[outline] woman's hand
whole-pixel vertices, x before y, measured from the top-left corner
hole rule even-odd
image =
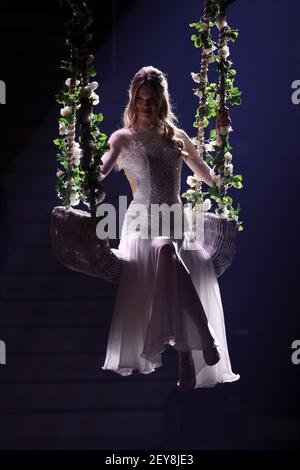
[[[107,152],[104,153],[101,159],[102,161],[102,165],[100,165],[100,169],[101,173],[98,177],[98,181],[102,181],[110,172],[113,168],[120,155],[122,147],[123,140],[122,131],[118,130],[111,135],[108,141],[110,148]]]
[[[191,170],[202,180],[207,184],[212,187],[213,185],[213,181],[210,173],[211,169],[203,159],[199,155],[197,150],[195,146],[187,134],[182,130],[181,130],[180,134],[180,138],[182,138],[184,142],[184,149],[188,155],[185,161]]]

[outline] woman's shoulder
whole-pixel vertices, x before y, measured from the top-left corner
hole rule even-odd
[[[177,137],[185,140],[185,139],[189,138],[186,132],[181,128],[175,127],[175,136]]]
[[[122,127],[122,128],[115,130],[111,135],[108,141],[110,144],[119,145],[126,145],[131,135],[131,130],[125,127]]]
[[[129,128],[123,128],[125,127],[117,129],[111,134],[110,139],[117,140],[123,140],[131,136],[132,134],[131,129]]]

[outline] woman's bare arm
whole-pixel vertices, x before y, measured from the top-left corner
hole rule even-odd
[[[212,187],[213,185],[213,181],[210,172],[211,168],[206,164],[203,159],[199,157],[197,150],[195,146],[187,134],[182,130],[181,130],[180,134],[180,138],[182,138],[184,142],[184,149],[188,154],[185,160],[186,163],[193,172],[202,180],[207,184]]]
[[[115,131],[110,137],[108,141],[110,145],[110,149],[102,155],[102,165],[100,166],[101,174],[98,178],[99,181],[101,181],[110,173],[113,168],[119,157],[121,152],[123,139],[122,140],[122,135],[120,131]]]

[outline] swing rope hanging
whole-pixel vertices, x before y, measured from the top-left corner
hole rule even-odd
[[[199,156],[212,168],[211,173],[214,185],[205,192],[202,191],[202,182],[196,175],[188,177],[187,182],[191,189],[181,195],[188,200],[191,207],[195,208],[200,204],[202,210],[211,210],[211,199],[216,202],[215,216],[211,213],[204,213],[204,247],[210,254],[213,259],[217,276],[221,275],[230,265],[235,254],[235,243],[237,232],[243,230],[242,222],[239,218],[240,206],[233,208],[233,199],[227,193],[230,188],[242,189],[242,175],[234,175],[233,170],[231,148],[229,141],[229,134],[232,130],[232,124],[226,104],[237,105],[241,104],[241,91],[234,85],[236,70],[231,68],[232,64],[228,59],[229,53],[228,41],[234,42],[238,35],[238,31],[229,27],[227,23],[225,14],[227,6],[236,0],[205,0],[204,13],[203,17],[198,21],[189,25],[197,31],[191,37],[195,47],[201,49],[201,62],[200,73],[192,73],[192,78],[198,86],[194,91],[195,95],[199,97],[199,105],[196,112],[194,125],[197,129],[197,137],[192,139],[198,150]],[[217,63],[218,83],[208,83],[208,72],[209,64]],[[209,141],[205,142],[205,129],[216,116],[216,128],[211,130]],[[218,43],[212,39],[211,30],[216,26],[219,31]],[[208,194],[210,198],[203,199]]]
[[[88,44],[93,36],[88,30],[92,23],[92,18],[85,2],[81,0],[65,0],[72,12],[71,18],[66,24],[66,43],[70,52],[69,60],[62,61],[62,66],[70,75],[62,91],[56,95],[56,101],[64,107],[60,110],[59,129],[60,137],[53,141],[58,148],[57,159],[62,168],[57,171],[57,193],[63,205],[53,208],[51,216],[51,239],[53,251],[62,264],[71,269],[88,275],[100,277],[115,284],[119,282],[124,261],[117,250],[110,247],[108,237],[104,240],[98,238],[96,232],[97,219],[96,214],[97,206],[103,202],[105,195],[102,185],[99,180],[101,157],[108,148],[107,136],[99,131],[99,124],[103,119],[103,114],[93,114],[93,106],[98,104],[99,98],[95,91],[99,85],[96,81],[89,83],[89,78],[96,75],[93,65],[94,56],[88,54]],[[225,217],[219,213],[204,212],[204,247],[212,257],[217,276],[221,275],[231,264],[235,251],[235,240],[239,225],[237,219]],[[224,154],[228,153],[228,131],[231,123],[226,105],[226,70],[220,70],[218,93],[220,97],[218,106],[216,131],[210,135],[216,138],[219,146],[215,146],[218,165],[214,164],[214,171],[219,171],[220,179],[224,173]],[[212,163],[206,149],[204,130],[207,125],[207,94],[210,89],[207,84],[207,74],[210,58],[205,48],[202,53],[200,74],[192,74],[199,85],[197,92],[200,100],[194,125],[198,128],[196,143],[200,156],[208,155],[207,162]],[[205,46],[210,38],[210,27],[214,16],[218,16],[217,21],[225,23],[225,8],[228,2],[224,0],[206,0],[203,20],[198,23],[193,23],[198,33],[196,41],[207,38]],[[218,202],[220,207],[227,207],[232,199],[225,194],[229,186],[228,182],[222,187],[215,184],[211,191],[211,198]],[[183,194],[194,210],[198,202],[203,203],[203,196],[209,193],[201,192],[201,182],[196,180],[196,189]],[[226,30],[223,26],[220,30],[219,52],[223,46]],[[80,203],[86,204],[90,212],[72,208]],[[79,127],[78,143],[76,139],[76,132]],[[226,180],[223,175],[222,184]]]
[[[89,76],[96,76],[92,65],[94,57],[88,54],[88,44],[93,36],[87,31],[92,22],[92,18],[84,0],[66,0],[72,12],[70,20],[65,24],[66,34],[66,44],[69,48],[70,54],[70,59],[62,62],[62,68],[66,69],[70,75],[62,91],[56,95],[56,101],[63,106],[59,121],[60,137],[54,141],[59,150],[57,157],[59,163],[63,169],[57,172],[58,180],[56,188],[58,196],[62,200],[63,206],[57,206],[52,210],[51,221],[51,238],[53,251],[61,262],[70,269],[89,275],[100,277],[115,284],[119,282],[123,260],[117,257],[110,247],[108,240],[99,239],[96,234],[96,227],[98,220],[96,216],[96,207],[105,197],[101,183],[97,179],[100,169],[101,157],[108,148],[106,135],[100,132],[98,123],[103,120],[103,114],[92,114],[93,106],[100,100],[94,91],[98,86],[97,82],[89,83]],[[81,200],[89,208],[90,212],[75,209],[71,207],[78,205]],[[76,143],[76,126],[79,127],[80,136]]]

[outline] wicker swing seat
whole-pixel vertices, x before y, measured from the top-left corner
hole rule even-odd
[[[55,206],[52,211],[51,216],[50,231],[52,248],[59,261],[68,268],[94,277],[100,277],[112,283],[118,284],[120,277],[123,260],[117,257],[110,247],[108,239],[104,240],[99,239],[96,234],[96,229],[97,219],[93,218],[89,212],[71,208],[67,209],[63,206]]]
[[[70,269],[90,276],[99,277],[115,284],[119,283],[122,267],[126,261],[117,255],[117,250],[110,247],[108,239],[102,240],[97,237],[96,232],[96,227],[97,219],[93,218],[88,212],[72,208],[68,209],[62,206],[53,207],[51,218],[50,230],[52,247],[53,251],[61,263]],[[224,273],[227,268],[231,265],[235,252],[235,241],[237,233],[237,227],[235,222],[220,218],[216,215],[211,213],[205,213],[204,218],[204,242],[203,247],[210,255],[213,261],[217,277]]]

